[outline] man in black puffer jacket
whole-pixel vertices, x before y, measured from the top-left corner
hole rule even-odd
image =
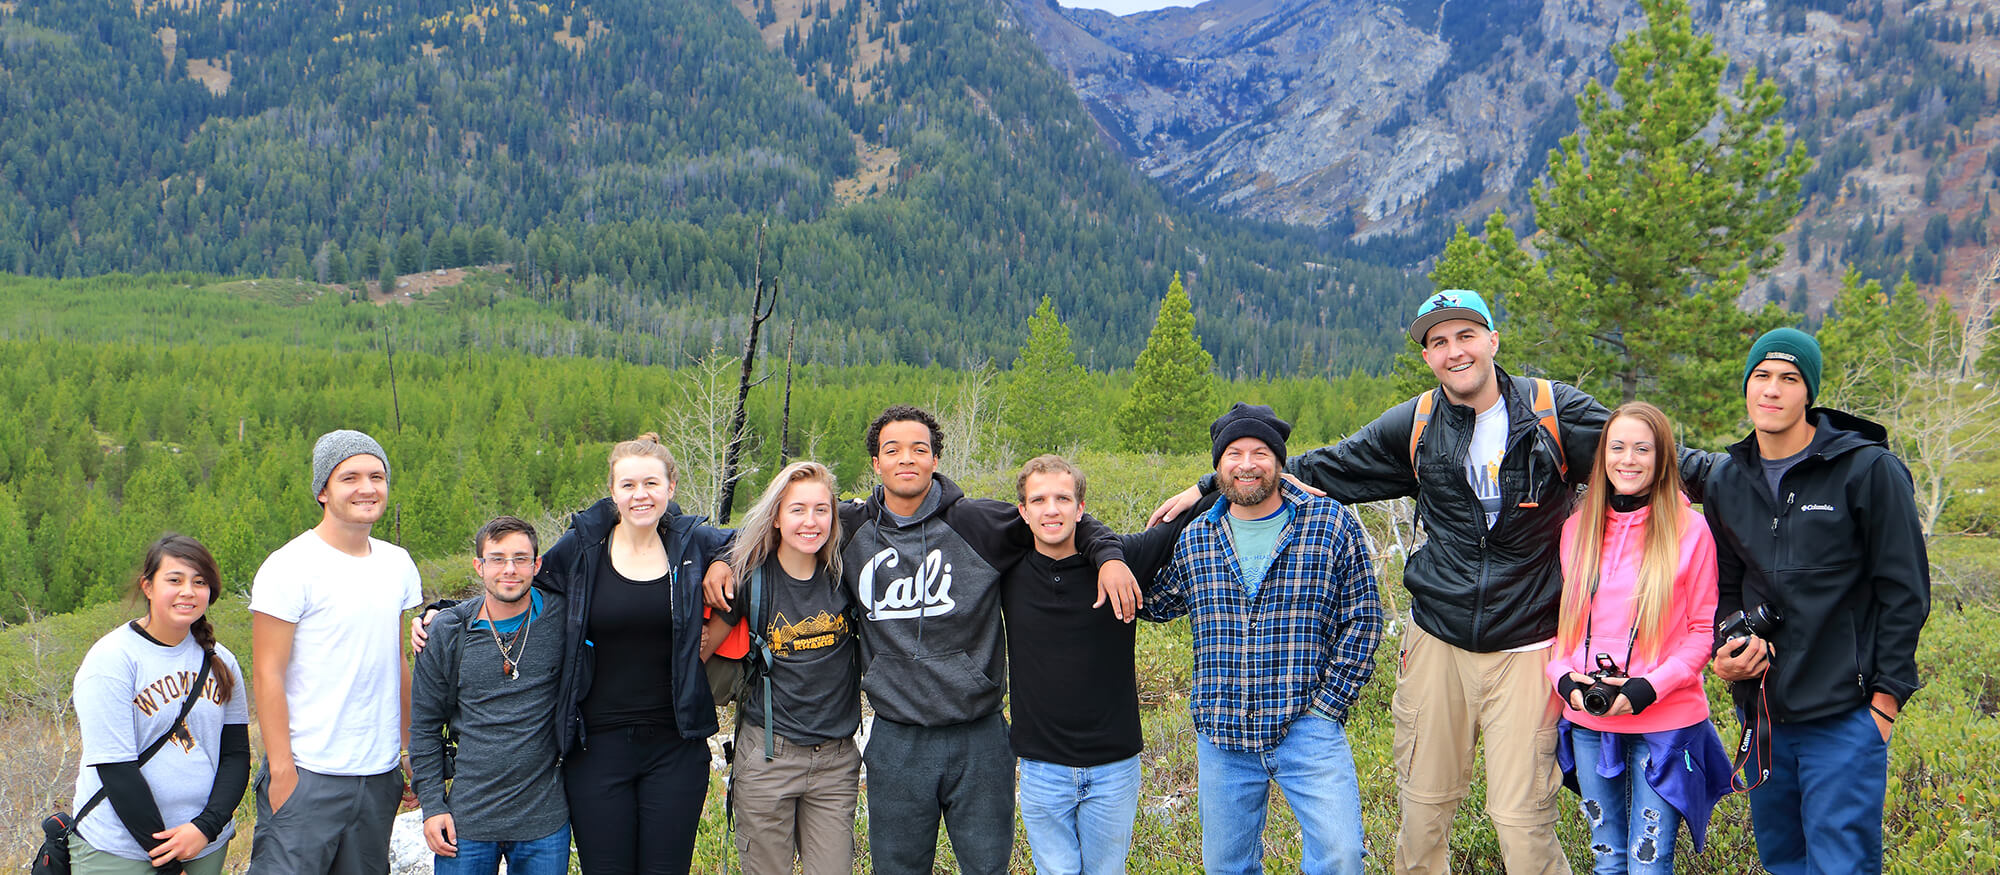
[[[1718,545],[1718,645],[1713,670],[1729,682],[1746,720],[1767,725],[1768,748],[1758,744],[1749,780],[1762,782],[1748,795],[1761,862],[1771,873],[1880,872],[1888,741],[1901,706],[1919,686],[1915,650],[1929,607],[1928,559],[1908,469],[1887,449],[1883,427],[1839,411],[1811,407],[1820,380],[1820,350],[1811,335],[1784,327],[1760,337],[1744,366],[1744,388],[1753,434],[1733,446],[1709,474],[1705,510]],[[1728,621],[1738,610],[1775,608],[1777,626],[1746,638],[1731,636]]]
[[[1579,485],[1587,482],[1608,410],[1588,395],[1567,384],[1512,377],[1493,363],[1500,342],[1487,306],[1476,292],[1446,289],[1423,303],[1409,329],[1440,386],[1389,410],[1349,439],[1291,458],[1286,472],[1348,505],[1411,496],[1429,540],[1410,554],[1403,578],[1412,598],[1411,621],[1404,633],[1392,709],[1401,809],[1394,872],[1448,872],[1449,826],[1470,785],[1477,739],[1486,738],[1486,811],[1493,820],[1507,871],[1517,874],[1570,872],[1555,832],[1561,776],[1556,759],[1558,704],[1543,672],[1556,633],[1560,593],[1559,534]],[[1190,488],[1155,512],[1155,521],[1176,516],[1199,495]],[[1683,479],[1699,484],[1705,453],[1682,452]]]

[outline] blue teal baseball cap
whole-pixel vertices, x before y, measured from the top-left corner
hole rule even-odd
[[[1426,300],[1420,307],[1416,317],[1409,327],[1410,337],[1421,345],[1425,343],[1428,330],[1441,322],[1460,319],[1476,322],[1490,330],[1493,326],[1491,313],[1481,296],[1475,291],[1456,289],[1441,290]]]

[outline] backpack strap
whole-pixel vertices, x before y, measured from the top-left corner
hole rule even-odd
[[[1409,455],[1413,477],[1417,475],[1418,469],[1417,456],[1421,438],[1432,416],[1435,400],[1436,390],[1427,390],[1414,398],[1415,407],[1409,444]]]
[[[774,743],[771,730],[773,705],[769,667],[773,657],[762,626],[763,602],[763,575],[761,567],[752,570],[746,616],[748,622],[750,670],[756,674],[763,698],[764,722],[764,757],[767,762],[774,760]]]
[[[1566,481],[1568,474],[1568,461],[1564,450],[1554,404],[1552,384],[1548,379],[1536,378],[1533,382],[1533,410],[1541,428],[1552,438],[1560,474]],[[1415,407],[1409,444],[1409,456],[1414,477],[1418,469],[1418,448],[1423,434],[1432,416],[1435,402],[1435,389],[1414,397]]]
[[[455,779],[455,765],[458,748],[458,738],[455,727],[460,711],[460,687],[461,667],[466,643],[465,639],[471,631],[471,621],[466,621],[458,630],[455,653],[447,671],[448,687],[450,698],[445,721],[442,727],[442,756],[444,767],[444,778]]]
[[[1568,461],[1564,450],[1554,405],[1552,385],[1550,380],[1537,377],[1534,381],[1533,408],[1540,425],[1552,438],[1560,474],[1567,482],[1568,468]]]

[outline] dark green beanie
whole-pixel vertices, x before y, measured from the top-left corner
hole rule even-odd
[[[1747,384],[1751,374],[1759,363],[1774,359],[1790,362],[1798,368],[1806,384],[1808,395],[1807,403],[1811,404],[1818,394],[1821,377],[1821,349],[1812,336],[1795,328],[1785,327],[1768,331],[1756,341],[1749,354],[1743,373],[1742,391],[1747,392]]]

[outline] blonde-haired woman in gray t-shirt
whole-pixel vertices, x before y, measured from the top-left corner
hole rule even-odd
[[[79,875],[148,875],[155,872],[212,875],[221,871],[229,839],[234,835],[233,813],[246,788],[249,773],[248,706],[240,668],[234,655],[217,642],[205,614],[220,594],[222,583],[211,554],[194,538],[170,533],[149,547],[133,595],[148,608],[145,616],[115,628],[92,647],[77,671],[73,690],[83,748],[72,811],[85,804],[102,789],[106,799],[80,819],[71,843],[73,871]],[[171,731],[168,741],[143,765],[137,762],[145,748]],[[184,720],[177,720],[187,695],[200,696]],[[200,690],[191,690],[206,659],[211,664]]]

